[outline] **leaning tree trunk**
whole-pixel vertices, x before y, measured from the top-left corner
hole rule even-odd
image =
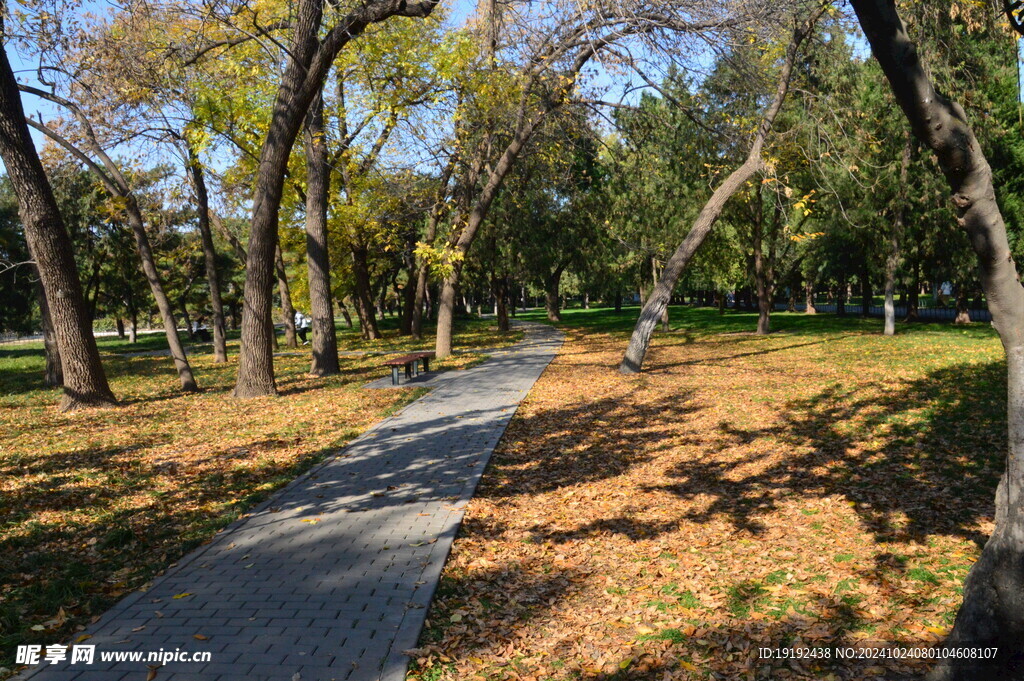
[[[933,151],[949,183],[959,225],[967,232],[978,258],[982,284],[988,299],[994,326],[999,334],[1007,356],[1008,386],[1008,446],[1006,469],[997,489],[995,529],[965,581],[963,603],[944,645],[997,647],[1008,667],[986,666],[983,670],[962,660],[941,661],[929,678],[945,681],[987,678],[1014,678],[1008,659],[1022,652],[1024,637],[1024,294],[1012,256],[1003,219],[996,202],[991,170],[961,106],[936,92],[898,15],[894,0],[851,0],[874,53],[917,137]]]
[[[342,315],[344,321],[348,329],[353,329],[353,323],[352,319],[345,302],[342,300],[338,302],[338,306]]]
[[[0,47],[0,155],[15,192],[27,243],[38,268],[45,297],[49,300],[51,318],[64,373],[64,393],[60,406],[61,411],[93,405],[113,405],[115,401],[102,366],[85,303],[69,236],[28,130],[17,84],[5,51]],[[0,15],[0,33],[3,33],[3,17]]]
[[[827,5],[823,5],[795,29],[781,70],[775,95],[759,125],[746,159],[715,191],[702,209],[686,238],[667,262],[658,283],[641,312],[620,367],[620,372],[627,374],[639,373],[656,324],[667,306],[676,282],[710,232],[728,200],[765,166],[761,154],[767,136],[785,100],[794,66],[801,46]]]
[[[279,246],[276,250],[275,267],[278,280],[278,287],[285,333],[285,345],[289,348],[298,348],[298,343],[295,322],[295,310],[291,297],[289,284],[282,251]],[[245,323],[243,313],[243,328]]]
[[[179,336],[171,303],[164,290],[162,281],[157,268],[154,256],[137,202],[133,194],[129,193],[121,198],[124,200],[129,223],[134,235],[144,274],[160,313],[171,355],[179,376],[182,390],[189,392],[199,390],[197,385]]]
[[[226,332],[219,277],[216,264],[216,253],[210,223],[210,213],[208,192],[203,168],[200,159],[193,149],[189,145],[189,173],[195,190],[197,202],[198,222],[204,256],[205,271],[208,285],[213,316],[212,334],[213,338],[214,363],[227,363]]]
[[[45,361],[44,384],[49,387],[63,387],[63,373],[61,360],[48,303],[41,282],[37,281],[34,287],[38,303],[40,308],[42,332],[44,344]]]
[[[312,322],[312,361],[310,371],[312,375],[325,376],[339,373],[338,351],[334,319],[328,246],[327,212],[330,181],[324,125],[324,108],[322,93],[315,99],[307,117],[305,137],[307,168],[306,212],[306,237],[309,293]]]

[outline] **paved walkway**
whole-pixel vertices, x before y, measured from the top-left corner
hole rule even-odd
[[[80,644],[97,646],[94,664],[41,664],[20,677],[34,681],[147,679],[154,662],[100,662],[100,652],[123,651],[210,652],[209,663],[169,662],[151,676],[156,681],[399,681],[405,678],[408,659],[401,651],[415,647],[431,598],[463,514],[491,454],[518,405],[556,353],[563,336],[549,326],[529,324],[524,341],[470,370],[439,373],[431,380],[432,392],[380,423],[316,469],[298,479],[156,580],[147,593],[137,592],[117,604],[86,632],[92,636]]]

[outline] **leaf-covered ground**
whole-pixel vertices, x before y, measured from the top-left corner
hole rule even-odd
[[[892,679],[924,668],[911,662],[863,661],[840,664],[764,661],[758,647],[900,642],[923,646],[938,640],[953,622],[964,578],[992,526],[994,492],[1005,446],[1005,368],[999,343],[988,325],[902,327],[897,338],[880,336],[880,321],[778,314],[771,337],[753,336],[754,315],[674,310],[673,332],[656,335],[644,375],[625,377],[616,371],[636,310],[616,315],[598,310],[566,315],[567,344],[518,411],[489,467],[450,557],[409,677],[418,681],[486,679]]]
[[[366,382],[389,374],[379,357],[342,357],[342,375],[328,378],[308,377],[309,348],[277,357],[276,370],[281,397],[239,401],[229,396],[237,365],[237,344],[229,343],[230,364],[214,365],[210,353],[191,357],[202,393],[181,395],[171,361],[165,357],[123,357],[117,354],[166,347],[162,337],[144,336],[137,346],[111,338],[100,341],[105,366],[120,407],[63,414],[54,410],[60,393],[41,386],[43,362],[40,344],[0,345],[0,556],[0,667],[11,666],[16,644],[53,643],[69,636],[127,592],[138,587],[270,493],[385,416],[421,394],[422,390],[363,390]],[[497,347],[515,341],[521,334],[500,337],[486,321],[465,324],[456,337],[456,347]],[[431,337],[419,342],[389,337],[375,345],[360,343],[360,349],[401,350],[432,345]],[[479,355],[460,354],[440,363],[439,369],[462,367],[478,361]]]

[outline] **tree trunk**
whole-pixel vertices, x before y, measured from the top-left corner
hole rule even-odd
[[[758,127],[746,159],[715,191],[700,213],[686,238],[667,262],[657,286],[643,308],[620,366],[620,371],[627,374],[638,373],[641,369],[656,322],[667,305],[673,289],[680,276],[713,227],[728,200],[743,187],[746,182],[764,167],[761,153],[767,136],[782,106],[789,88],[790,77],[801,45],[824,10],[824,5],[814,11],[810,17],[795,29],[782,67],[775,95]]]
[[[407,271],[407,277],[405,285],[401,290],[402,309],[399,330],[399,336],[412,336],[414,310],[416,303],[416,283],[415,278],[417,273],[417,269],[414,264]]]
[[[204,256],[205,273],[210,294],[212,314],[212,330],[214,357],[214,363],[227,363],[226,332],[219,277],[216,264],[216,252],[211,229],[209,200],[204,171],[197,153],[189,144],[189,174],[196,194],[199,229]]]
[[[306,212],[306,238],[308,282],[312,323],[312,359],[310,374],[320,376],[339,374],[338,352],[334,316],[329,254],[327,217],[330,180],[324,124],[324,109],[322,93],[315,98],[307,117],[305,136],[307,171]]]
[[[554,322],[561,322],[560,309],[560,280],[565,266],[560,266],[545,279],[545,300],[547,316],[548,320]]]
[[[163,285],[135,196],[129,192],[123,198],[129,222],[134,235],[144,274],[149,284],[151,292],[159,310],[173,362],[177,370],[182,389],[187,392],[199,390],[197,385],[179,336],[171,303],[164,290]]]
[[[127,302],[130,322],[129,333],[129,343],[137,343],[138,327],[138,312],[134,294],[130,286],[127,291]]]
[[[178,299],[182,316],[182,320],[190,341],[195,343],[195,334],[193,325],[187,307],[185,295],[184,295]]]
[[[376,340],[382,337],[379,330],[374,312],[374,307],[368,262],[368,249],[364,246],[353,246],[351,252],[355,285],[353,296],[357,314],[361,325],[361,337],[365,340]]]
[[[320,90],[332,64],[341,49],[370,25],[396,15],[424,17],[430,14],[439,0],[371,0],[361,3],[344,16],[339,15],[335,23],[322,39],[318,39],[324,4],[319,0],[300,0],[297,7],[289,55],[278,89],[267,133],[261,148],[254,194],[242,318],[242,349],[234,395],[240,399],[277,394],[273,363],[272,285],[275,249],[278,244],[278,216],[283,190],[284,178],[292,148],[312,100]]]
[[[944,645],[998,647],[1002,661],[982,668],[961,660],[940,661],[929,678],[946,681],[985,678],[1013,678],[1019,674],[1010,670],[1011,658],[1020,655],[1024,638],[1024,435],[1024,294],[1011,254],[1004,222],[996,202],[991,170],[969,125],[963,108],[936,92],[896,11],[894,0],[851,0],[857,16],[898,101],[919,139],[932,149],[949,183],[960,226],[966,230],[978,257],[982,284],[989,302],[995,328],[999,334],[1007,356],[1008,384],[1008,448],[1006,469],[997,489],[995,529],[964,584],[964,598],[953,628]]]
[[[920,263],[915,259],[913,273],[913,280],[911,285],[908,290],[907,299],[907,310],[904,322],[914,322],[919,320],[919,316],[918,312],[921,281],[920,278]]]
[[[614,297],[614,309],[616,313],[620,313],[622,310],[622,294],[620,290],[616,290]]]
[[[295,320],[295,311],[290,294],[290,289],[282,251],[277,246],[275,261],[275,269],[278,280],[278,287],[285,333],[285,347],[294,349],[298,347]],[[276,336],[271,326],[272,342],[276,346]],[[245,309],[243,309],[243,333],[245,326]]]
[[[753,227],[753,259],[753,270],[758,309],[758,318],[756,330],[757,335],[770,335],[771,293],[771,284],[763,248],[764,213],[760,182],[758,183],[756,192],[757,200],[755,204],[756,216]]]
[[[508,303],[508,296],[509,286],[508,277],[502,276],[494,278],[494,292],[496,307],[496,314],[498,325],[498,331],[503,334],[508,333],[510,329]]]
[[[125,338],[125,330],[124,319],[120,316],[118,316],[115,321],[116,327],[116,331],[119,339],[122,340]]]
[[[37,281],[34,286],[38,303],[40,308],[42,333],[44,344],[45,361],[44,384],[49,387],[63,387],[63,372],[60,353],[54,329],[49,307],[41,281]]]
[[[814,282],[808,281],[805,285],[805,314],[816,314],[816,310],[814,304]]]
[[[845,316],[846,312],[845,306],[847,298],[847,283],[845,277],[841,280],[837,290],[836,305],[836,314],[839,316]]]
[[[966,289],[963,285],[959,285],[957,289],[956,298],[956,309],[957,313],[954,322],[956,324],[967,324],[971,322],[969,310],[969,302]]]
[[[338,302],[338,305],[343,318],[347,328],[352,330],[353,326],[353,322],[350,314],[346,304],[343,300]]]
[[[435,346],[435,353],[438,358],[443,358],[451,355],[452,345],[452,333],[454,317],[454,307],[456,295],[455,287],[457,280],[457,275],[450,275],[444,279],[439,298],[437,309],[437,322]]]

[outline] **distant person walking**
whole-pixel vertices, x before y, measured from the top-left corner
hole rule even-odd
[[[296,331],[303,345],[308,344],[307,335],[309,331],[311,321],[309,317],[298,311],[295,312],[295,323]]]

